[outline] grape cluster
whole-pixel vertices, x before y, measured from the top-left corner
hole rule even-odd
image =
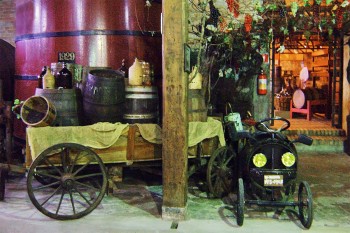
[[[281,5],[279,8],[279,14],[281,18],[284,18],[285,16],[285,10]]]
[[[250,14],[246,14],[245,16],[244,27],[245,25],[245,30],[246,32],[250,32],[252,27],[252,16]]]
[[[219,10],[214,7],[216,6],[214,6],[212,1],[211,0],[209,4],[210,8],[210,18],[212,19],[212,23],[216,28],[218,24],[218,19],[220,15],[219,11],[217,11]]]
[[[320,20],[320,5],[316,4],[314,4],[312,8],[313,10],[313,16],[315,24],[319,24]]]
[[[230,12],[233,13],[234,17],[236,17],[236,19],[239,15],[239,0],[226,0],[227,5]]]
[[[226,0],[227,5],[230,12],[233,13],[234,6],[233,2],[235,1],[233,0]]]
[[[337,29],[341,29],[342,28],[343,20],[343,7],[338,7],[338,9],[336,11],[336,27]]]

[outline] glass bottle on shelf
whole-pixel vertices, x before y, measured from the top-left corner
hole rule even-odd
[[[53,74],[52,76],[51,70],[50,66],[49,68],[48,66],[47,69],[42,81],[43,81],[43,89],[55,89],[55,78]]]
[[[47,66],[44,66],[42,69],[42,71],[38,77],[38,85],[37,87],[41,89],[43,88],[43,77],[46,73],[47,69]]]
[[[57,88],[72,89],[73,87],[73,81],[72,74],[67,68],[67,64],[65,63],[63,63],[63,67],[62,70],[59,71],[57,79],[57,85],[56,83]]]
[[[126,66],[125,65],[125,59],[122,59],[122,64],[120,68],[118,69],[124,74],[124,78],[128,78],[128,70]]]

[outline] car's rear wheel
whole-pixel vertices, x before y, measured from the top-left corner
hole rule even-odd
[[[298,199],[299,217],[302,224],[307,230],[311,227],[313,219],[313,201],[311,191],[309,184],[305,181],[302,181],[299,186],[298,193]]]
[[[244,188],[243,179],[241,178],[239,178],[238,182],[238,186],[237,203],[237,209],[236,207],[237,212],[236,217],[237,215],[237,224],[238,226],[242,226],[244,221]]]

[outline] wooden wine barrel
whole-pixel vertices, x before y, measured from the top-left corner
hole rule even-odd
[[[86,67],[110,67],[115,70],[120,67],[124,58],[126,67],[130,66],[136,57],[145,61],[151,62],[154,67],[156,83],[160,83],[162,71],[162,44],[160,18],[161,20],[162,5],[160,0],[152,0],[152,7],[147,7],[144,0],[131,0],[127,1],[105,0],[63,1],[59,0],[21,0],[16,2],[16,21],[22,23],[16,24],[16,49],[15,53],[16,61],[15,98],[24,100],[34,95],[37,84],[37,77],[40,73],[43,66],[58,62],[58,52],[73,52],[75,56],[75,63]],[[25,127],[18,129],[20,134],[25,140]]]
[[[90,71],[87,79],[83,94],[83,119],[86,124],[93,124],[99,122],[109,122],[113,123],[117,122],[121,122],[123,118],[125,97],[125,91],[124,76],[121,72],[117,71],[104,69],[105,70],[94,70]]]
[[[157,87],[153,86],[127,86],[125,90],[125,99],[126,97],[125,106],[125,111],[123,117],[125,123],[159,123],[159,103],[158,92]]]
[[[37,88],[34,95],[46,97],[55,107],[57,112],[55,121],[54,121],[53,125],[58,126],[76,126],[80,125],[81,111],[81,99],[78,99],[77,90],[75,89],[43,89]]]
[[[305,108],[308,100],[312,100],[325,99],[326,97],[324,92],[322,89],[310,88],[306,88],[304,89],[298,89],[294,91],[292,99],[293,101],[293,106],[298,109]]]
[[[12,45],[5,41],[1,39],[0,40],[0,80],[1,82],[0,99],[3,99],[5,101],[12,101],[14,96],[14,85],[15,63],[15,49]]]

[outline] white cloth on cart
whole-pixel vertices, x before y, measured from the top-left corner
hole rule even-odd
[[[32,159],[36,158],[39,154],[47,148],[59,143],[76,143],[81,144],[85,146],[97,149],[102,149],[107,148],[113,145],[119,138],[122,134],[128,131],[128,124],[101,122],[95,124],[86,126],[73,126],[51,127],[50,126],[44,127],[28,127],[26,133],[27,131],[27,138],[31,153]]]
[[[115,144],[121,135],[127,135],[129,128],[128,124],[101,122],[92,125],[84,126],[40,127],[27,127],[27,138],[32,158],[34,159],[42,152],[46,149],[56,144],[63,143],[77,143],[95,149],[105,149]],[[221,122],[209,117],[207,122],[189,122],[189,135],[188,146],[190,147],[194,146],[204,140],[218,136],[221,147],[225,145],[225,141],[224,134]],[[160,144],[162,143],[162,130],[160,126],[156,124],[137,124],[142,138],[151,143]]]

